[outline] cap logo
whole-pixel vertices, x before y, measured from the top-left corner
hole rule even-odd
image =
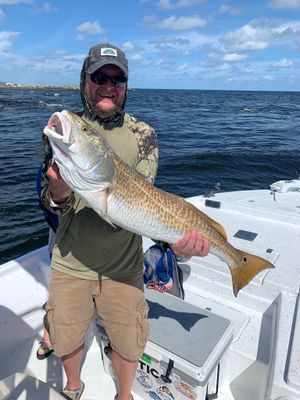
[[[111,56],[118,57],[118,55],[117,50],[112,48],[107,47],[105,48],[101,48],[101,56]]]

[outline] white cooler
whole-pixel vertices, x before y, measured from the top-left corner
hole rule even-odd
[[[151,327],[151,334],[143,355],[140,360],[133,386],[133,392],[137,393],[144,399],[162,400],[213,399],[217,398],[219,388],[222,383],[222,371],[224,360],[224,355],[232,340],[233,334],[233,327],[230,321],[211,312],[191,305],[180,299],[168,294],[163,294],[150,290],[146,290],[146,296],[149,306],[149,319]],[[110,360],[107,356],[105,350],[109,344],[106,334],[101,332],[101,345],[104,368],[107,373],[114,377]]]

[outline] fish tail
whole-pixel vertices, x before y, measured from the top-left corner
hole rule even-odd
[[[232,278],[233,290],[235,296],[237,296],[239,290],[245,286],[260,272],[265,269],[274,268],[273,264],[262,258],[242,251],[238,250],[240,260],[234,265],[230,268]]]

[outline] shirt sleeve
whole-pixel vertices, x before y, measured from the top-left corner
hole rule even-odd
[[[145,143],[146,141],[146,146],[142,152],[142,156],[137,166],[136,171],[145,177],[149,181],[153,184],[155,180],[157,174],[158,164],[158,149],[156,135],[154,131],[152,135],[146,138]]]
[[[136,119],[135,117],[128,116],[126,121],[127,125],[132,131],[136,137],[137,142],[139,151],[139,159],[138,163],[136,167],[136,171],[145,177],[149,181],[153,184],[155,180],[157,172],[158,166],[158,143],[157,136],[153,128],[144,122]]]

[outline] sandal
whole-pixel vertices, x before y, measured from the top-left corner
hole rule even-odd
[[[62,396],[68,400],[78,400],[80,399],[85,387],[85,385],[83,381],[81,381],[81,383],[80,388],[79,388],[76,390],[71,390],[66,386],[62,392],[61,393]]]
[[[39,343],[40,345],[36,353],[37,359],[41,360],[45,359],[51,355],[54,351],[50,342],[45,340],[41,340]],[[43,344],[44,342],[47,346],[48,347],[44,347]]]

